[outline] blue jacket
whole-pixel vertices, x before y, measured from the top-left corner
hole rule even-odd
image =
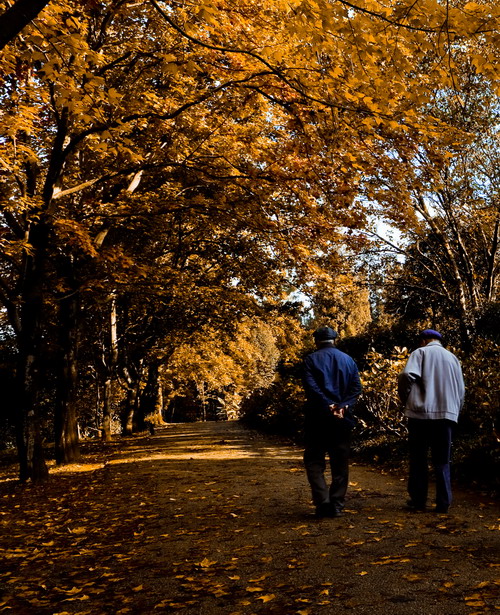
[[[306,416],[309,421],[317,419],[318,421],[327,420],[332,414],[329,405],[336,404],[342,407],[349,406],[349,410],[345,413],[345,420],[352,425],[354,423],[352,410],[362,389],[358,371],[356,364],[352,358],[331,345],[325,345],[305,358],[303,366],[303,382],[308,404]]]

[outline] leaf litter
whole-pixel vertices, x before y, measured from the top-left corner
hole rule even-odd
[[[114,442],[111,447],[89,442],[83,450],[88,472],[59,469],[44,488],[17,485],[13,480],[0,483],[3,558],[0,567],[4,589],[0,612],[32,615],[103,615],[182,612],[188,615],[249,615],[253,613],[326,615],[365,609],[372,615],[384,614],[401,602],[405,614],[439,615],[443,612],[470,615],[493,612],[499,600],[499,523],[497,503],[477,502],[475,494],[457,494],[453,512],[449,517],[409,514],[400,509],[405,497],[403,482],[353,464],[356,488],[350,490],[348,507],[343,518],[316,520],[313,516],[299,448],[287,442],[263,436],[234,423],[170,425],[153,436],[139,436]],[[183,455],[186,448],[199,451],[193,460]]]

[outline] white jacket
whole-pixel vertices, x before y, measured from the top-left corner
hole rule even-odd
[[[464,400],[465,387],[460,363],[456,356],[444,348],[439,341],[434,340],[412,352],[404,369],[399,377],[398,390],[401,401],[405,404],[405,415],[410,418],[425,419],[446,419],[456,422]]]

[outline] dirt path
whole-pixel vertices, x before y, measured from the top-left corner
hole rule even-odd
[[[345,517],[318,521],[313,516],[299,449],[248,431],[236,423],[200,423],[165,427],[155,436],[118,441],[105,449],[98,443],[89,445],[83,464],[52,472],[53,478],[45,488],[22,488],[6,475],[0,485],[3,557],[1,563],[3,597],[0,601],[0,611],[16,615],[123,614],[249,615],[255,613],[287,615],[315,615],[353,613],[376,615],[473,615],[500,611],[500,522],[498,505],[469,494],[455,492],[455,503],[449,516],[427,513],[411,514],[400,509],[406,498],[404,481],[356,465],[352,467],[350,492]]]

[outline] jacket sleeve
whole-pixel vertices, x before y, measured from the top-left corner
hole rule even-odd
[[[422,373],[422,352],[414,351],[410,356],[404,369],[399,375],[398,382],[398,392],[401,403],[406,404],[412,387],[417,380],[421,379]]]
[[[303,385],[308,399],[321,407],[326,411],[329,412],[329,407],[332,402],[324,393],[317,383],[313,373],[311,362],[306,359],[303,365]]]
[[[358,369],[355,363],[353,362],[351,370],[349,386],[348,387],[345,394],[345,398],[343,399],[342,404],[350,407],[351,409],[356,403],[358,398],[362,391],[362,387],[359,375]]]
[[[465,384],[461,367],[459,362],[458,373],[459,385],[460,407],[459,411],[461,411],[463,408],[464,403],[465,399]]]

